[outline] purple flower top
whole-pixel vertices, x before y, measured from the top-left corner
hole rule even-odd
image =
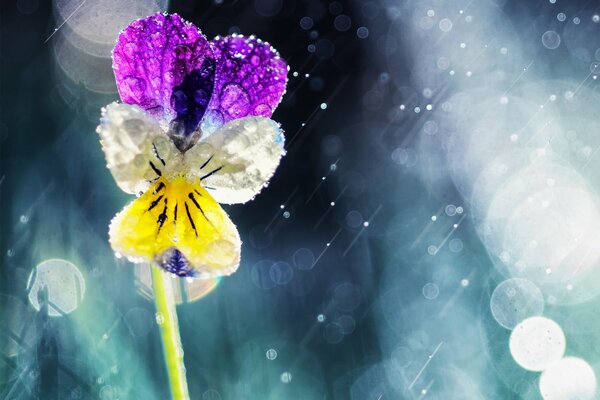
[[[133,22],[120,34],[113,52],[113,68],[120,97],[124,103],[138,105],[169,127],[169,135],[181,151],[187,150],[202,136],[211,133],[228,121],[248,116],[259,116],[270,117],[285,92],[288,68],[286,63],[270,45],[252,36],[248,37],[237,35],[214,39],[210,43],[199,29],[176,14],[156,14]]]

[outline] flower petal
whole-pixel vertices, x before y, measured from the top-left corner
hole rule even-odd
[[[284,137],[279,125],[270,119],[262,117],[247,117],[228,122],[213,134],[198,143],[185,153],[185,161],[188,166],[191,175],[201,179],[202,185],[209,189],[211,194],[218,202],[229,204],[246,202],[254,198],[269,181],[285,152],[283,147]]]
[[[146,190],[160,177],[166,174],[169,169],[178,170],[182,162],[182,157],[180,153],[154,120],[143,110],[137,106],[115,103],[111,103],[102,110],[102,115],[100,124],[97,128],[108,167],[120,188],[127,193],[138,194]]]
[[[210,45],[199,29],[175,14],[171,15],[158,13],[149,17],[132,22],[120,35],[113,52],[113,67],[119,93],[123,102],[130,104],[136,104],[168,122],[175,118],[183,124],[188,134],[196,128],[205,111],[212,93],[214,82],[214,58]]]
[[[192,184],[182,177],[171,180],[161,180],[143,195],[131,203],[112,220],[109,232],[111,245],[115,251],[130,258],[134,261],[154,261],[168,271],[181,276],[192,276],[211,277],[232,274],[239,265],[241,243],[237,229],[216,201],[198,183]]]
[[[202,123],[204,131],[210,131],[228,121],[247,116],[259,116],[270,117],[281,100],[286,88],[288,66],[276,50],[267,43],[253,37],[246,37],[238,35],[223,37],[217,37],[211,42],[216,59],[217,67],[215,85],[209,108]]]

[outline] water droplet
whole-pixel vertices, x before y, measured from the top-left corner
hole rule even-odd
[[[250,100],[248,94],[244,88],[240,84],[231,83],[224,88],[220,96],[221,108],[234,118],[240,118],[248,114],[250,104]]]

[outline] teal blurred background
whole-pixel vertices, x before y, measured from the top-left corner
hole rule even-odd
[[[1,2],[0,205],[1,230],[0,327],[0,399],[167,399],[169,394],[147,267],[115,258],[106,237],[110,220],[132,197],[119,191],[107,169],[95,129],[103,106],[118,99],[109,54],[119,31],[131,21],[159,10],[175,11],[201,28],[209,38],[233,33],[254,34],[272,44],[290,64],[288,91],[273,118],[285,128],[288,153],[268,187],[250,204],[226,207],[244,242],[239,272],[218,281],[181,281],[179,316],[191,399],[595,399],[600,357],[598,303],[600,265],[597,150],[599,146],[596,72],[600,72],[599,16],[593,2],[487,0],[483,1],[239,1],[9,0]],[[563,356],[585,360],[573,368]]]

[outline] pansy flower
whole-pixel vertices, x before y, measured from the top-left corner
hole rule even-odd
[[[113,103],[104,108],[98,130],[109,169],[122,191],[140,196],[114,217],[109,230],[110,242],[115,252],[135,261],[155,262],[167,271],[180,276],[216,276],[232,274],[239,266],[241,242],[236,228],[219,204],[243,203],[252,199],[268,182],[284,154],[282,131],[277,123],[269,119],[285,91],[288,67],[271,45],[251,36],[232,35],[208,41],[198,28],[177,16],[159,13],[130,24],[120,35],[113,53],[113,67],[122,103]]]

